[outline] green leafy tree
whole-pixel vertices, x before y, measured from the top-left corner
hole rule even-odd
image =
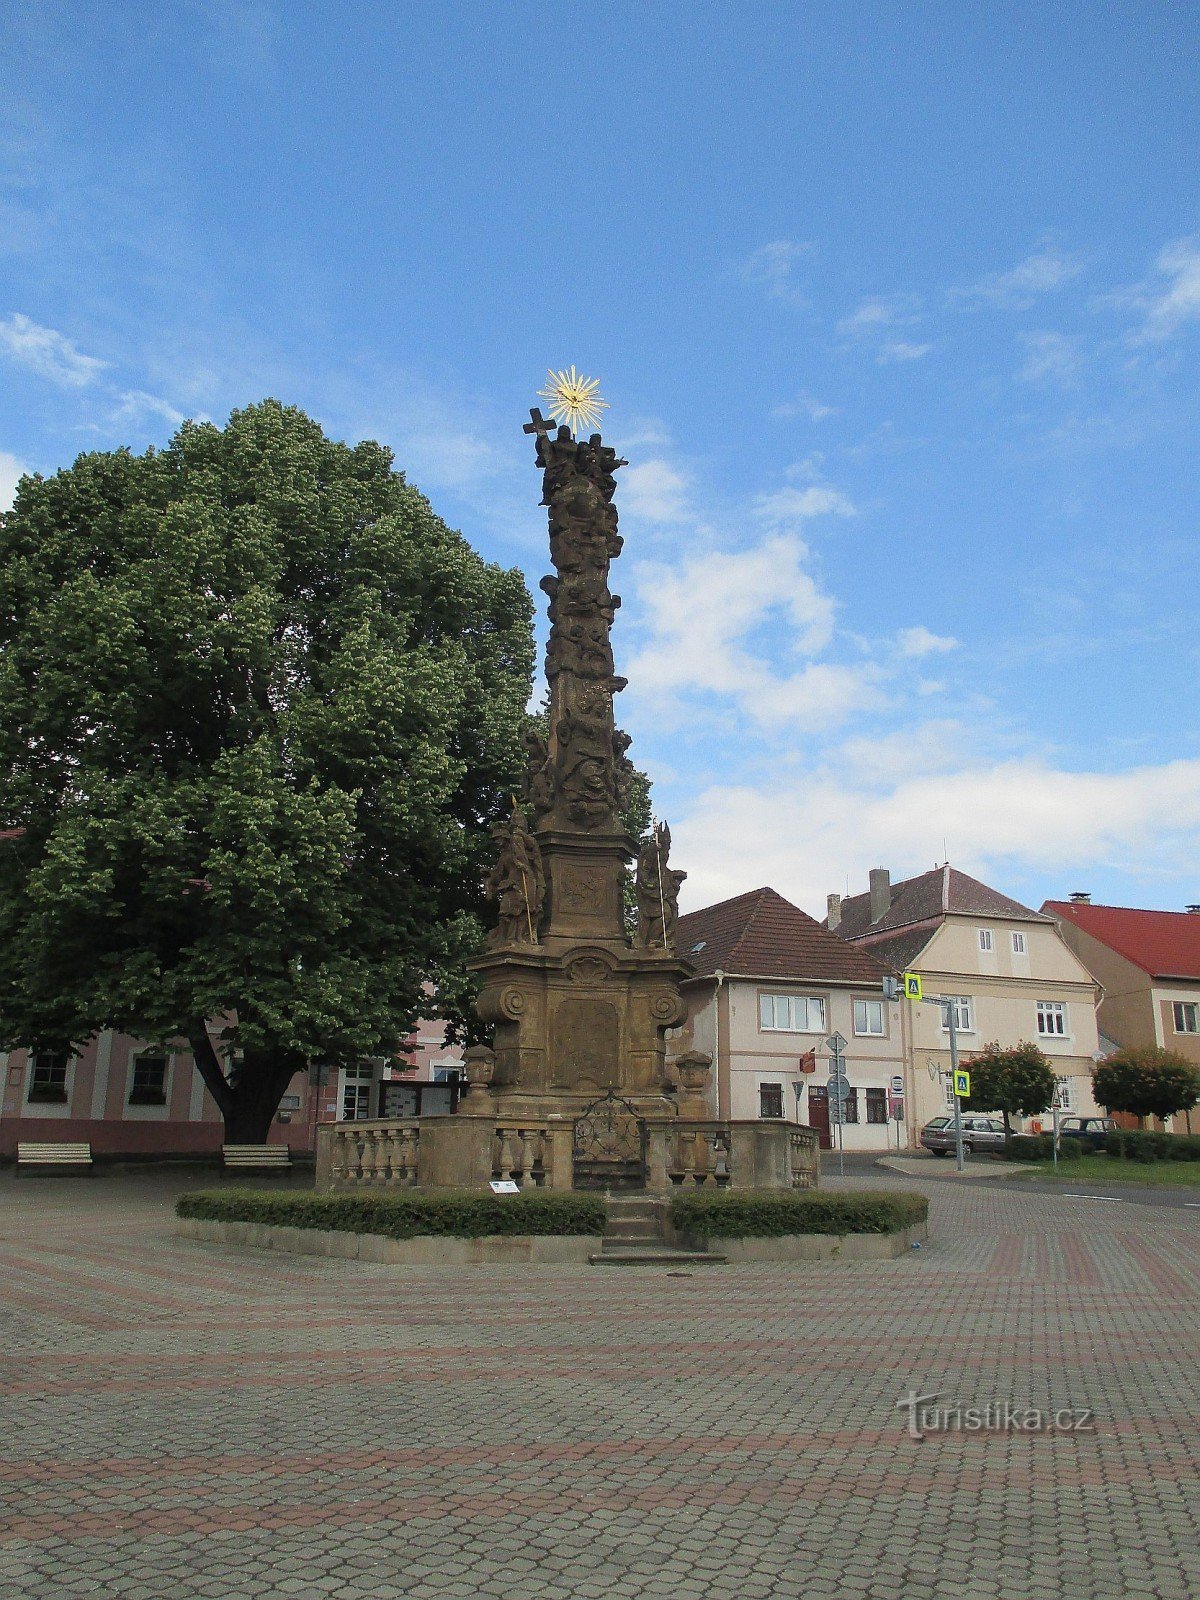
[[[997,1041],[986,1045],[968,1062],[972,1093],[965,1103],[966,1109],[979,1112],[999,1111],[1003,1114],[1006,1136],[1011,1134],[1010,1115],[1036,1115],[1050,1105],[1056,1089],[1056,1076],[1048,1059],[1036,1045],[1022,1040],[1014,1047],[1004,1048]]]
[[[380,445],[334,443],[301,411],[271,401],[234,413],[226,427],[186,424],[163,452],[88,454],[51,479],[23,479],[14,509],[0,520],[0,830],[18,833],[0,853],[0,1047],[65,1048],[108,1026],[159,1042],[186,1037],[232,1142],[260,1142],[293,1073],[315,1060],[336,1064],[396,1051],[420,1010],[425,981],[452,980],[477,940],[490,823],[503,813],[516,780],[533,662],[530,596],[519,573],[487,565],[406,480]]]
[[[1097,1064],[1092,1074],[1094,1095],[1098,1103],[1110,1111],[1135,1115],[1141,1128],[1147,1115],[1164,1119],[1180,1111],[1188,1111],[1200,1101],[1200,1071],[1179,1053],[1157,1047],[1121,1048]]]

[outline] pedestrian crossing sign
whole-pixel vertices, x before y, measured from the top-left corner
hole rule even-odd
[[[901,978],[904,994],[907,998],[919,1001],[923,1000],[923,988],[921,975],[914,972],[904,972]]]
[[[961,1099],[970,1097],[970,1075],[968,1071],[960,1070],[954,1072],[954,1095]]]

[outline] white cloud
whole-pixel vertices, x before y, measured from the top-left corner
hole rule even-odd
[[[897,644],[900,655],[907,659],[920,659],[934,654],[947,653],[959,647],[959,641],[953,637],[936,635],[923,625],[917,625],[900,631],[897,637]]]
[[[164,420],[173,427],[178,427],[185,419],[185,415],[162,398],[141,390],[124,391],[109,418],[111,425],[130,424],[140,424],[151,418]]]
[[[836,324],[836,331],[845,336],[855,336],[915,320],[910,313],[912,302],[907,297],[899,296],[871,297],[862,301],[854,311]]]
[[[79,352],[72,340],[56,330],[40,326],[21,313],[14,313],[6,319],[0,319],[0,349],[12,359],[44,378],[62,387],[81,388],[92,382],[106,367],[107,363]]]
[[[806,297],[795,284],[794,271],[796,263],[810,248],[809,244],[786,240],[777,240],[762,246],[756,250],[741,264],[741,276],[745,282],[764,287],[772,298],[796,305],[807,304]]]
[[[0,451],[0,511],[9,509],[12,505],[18,480],[28,469],[11,453]]]
[[[927,355],[933,346],[928,343],[917,343],[900,340],[886,342],[877,352],[876,359],[879,365],[918,360]]]
[[[770,415],[777,419],[789,419],[799,416],[805,416],[815,423],[837,414],[837,408],[827,405],[806,393],[801,393],[792,401],[782,403],[772,408]]]
[[[627,666],[636,693],[663,711],[695,699],[716,697],[732,702],[748,722],[775,733],[785,727],[789,738],[841,724],[850,713],[878,704],[876,667],[809,662],[795,671],[787,663],[796,656],[815,656],[833,638],[835,605],[805,569],[806,547],[794,533],[774,532],[755,545],[739,551],[698,551],[673,566],[645,563],[633,568],[639,610],[650,635]]]
[[[686,476],[664,459],[653,458],[632,465],[622,471],[620,479],[620,501],[623,513],[657,523],[675,523],[685,520],[689,514],[687,495],[689,485]]]
[[[925,770],[880,786],[862,773],[821,772],[797,786],[714,786],[698,796],[690,814],[673,823],[677,858],[688,865],[687,908],[694,908],[766,883],[813,912],[823,912],[826,892],[864,885],[867,867],[880,861],[891,866],[894,878],[924,869],[944,858],[1000,887],[1013,871],[1044,875],[1049,893],[1067,875],[1103,864],[1144,878],[1172,867],[1186,873],[1200,851],[1200,759],[1114,773],[1064,771],[1027,757],[951,770]]]
[[[799,528],[805,521],[817,516],[831,514],[850,517],[856,514],[855,507],[846,496],[828,486],[812,485],[804,488],[787,487],[757,497],[754,504],[756,515],[772,529]]]
[[[1031,305],[1038,295],[1054,291],[1078,276],[1082,270],[1082,263],[1052,244],[1045,244],[1009,271],[988,274],[969,287],[957,292],[959,298],[1001,306],[1021,308]]]
[[[1160,342],[1175,335],[1186,323],[1200,318],[1200,240],[1185,239],[1164,247],[1156,262],[1158,273],[1168,280],[1166,286],[1159,285],[1147,291],[1148,307],[1146,320],[1136,342]]]
[[[1018,374],[1023,381],[1035,384],[1054,383],[1069,387],[1079,373],[1082,363],[1077,341],[1056,332],[1042,331],[1022,334],[1021,338],[1028,352],[1027,357]]]

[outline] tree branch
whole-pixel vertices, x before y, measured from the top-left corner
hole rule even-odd
[[[196,1067],[205,1085],[224,1117],[230,1113],[235,1103],[235,1096],[221,1068],[220,1063],[203,1019],[193,1019],[189,1026],[187,1035]]]

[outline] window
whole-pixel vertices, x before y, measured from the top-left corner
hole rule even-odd
[[[281,1097],[279,1105],[279,1109],[285,1111],[290,1111],[299,1110],[301,1105],[301,1097],[297,1094],[286,1094]]]
[[[858,1097],[858,1089],[851,1088],[848,1093],[843,1103],[843,1123],[848,1124],[858,1124],[859,1120]]]
[[[1200,1031],[1200,1006],[1195,1002],[1178,1002],[1173,1002],[1174,1028],[1176,1032],[1194,1034]]]
[[[128,1101],[129,1105],[153,1105],[162,1106],[166,1104],[166,1078],[169,1058],[164,1054],[148,1054],[137,1057],[133,1064],[133,1074]]]
[[[344,1068],[344,1082],[342,1102],[342,1120],[361,1120],[370,1117],[370,1093],[374,1070],[369,1064]]]
[[[888,1114],[887,1091],[883,1088],[867,1088],[865,1092],[866,1108],[866,1122],[870,1125],[886,1124],[888,1120]]]
[[[972,1015],[972,1003],[969,996],[949,997],[954,1010],[954,1017],[956,1032],[968,1032],[973,1031]],[[946,1008],[942,1009],[942,1031],[949,1032],[949,1024],[946,1018]]]
[[[854,1033],[861,1035],[884,1036],[884,1006],[882,1001],[866,1000],[854,1000]]]
[[[1060,1077],[1056,1079],[1057,1085],[1055,1098],[1059,1109],[1065,1111],[1073,1111],[1073,1092],[1071,1079]]]
[[[1066,1008],[1064,1003],[1057,1002],[1037,1001],[1037,1032],[1043,1036],[1065,1036],[1067,1032],[1066,1025]]]
[[[783,1119],[783,1086],[778,1083],[761,1083],[759,1087],[759,1114],[760,1118]]]
[[[825,1003],[822,998],[790,995],[762,994],[760,998],[760,1029],[768,1031],[823,1032],[825,1028]]]
[[[66,1052],[36,1054],[31,1059],[31,1068],[27,1100],[31,1103],[53,1103],[66,1104],[68,1099],[66,1084],[68,1057]]]
[[[1022,955],[1026,953],[1026,935],[1022,932],[1013,932],[1011,935],[1012,953]]]
[[[993,934],[991,929],[978,929],[979,948],[981,952],[992,952],[994,948]]]

